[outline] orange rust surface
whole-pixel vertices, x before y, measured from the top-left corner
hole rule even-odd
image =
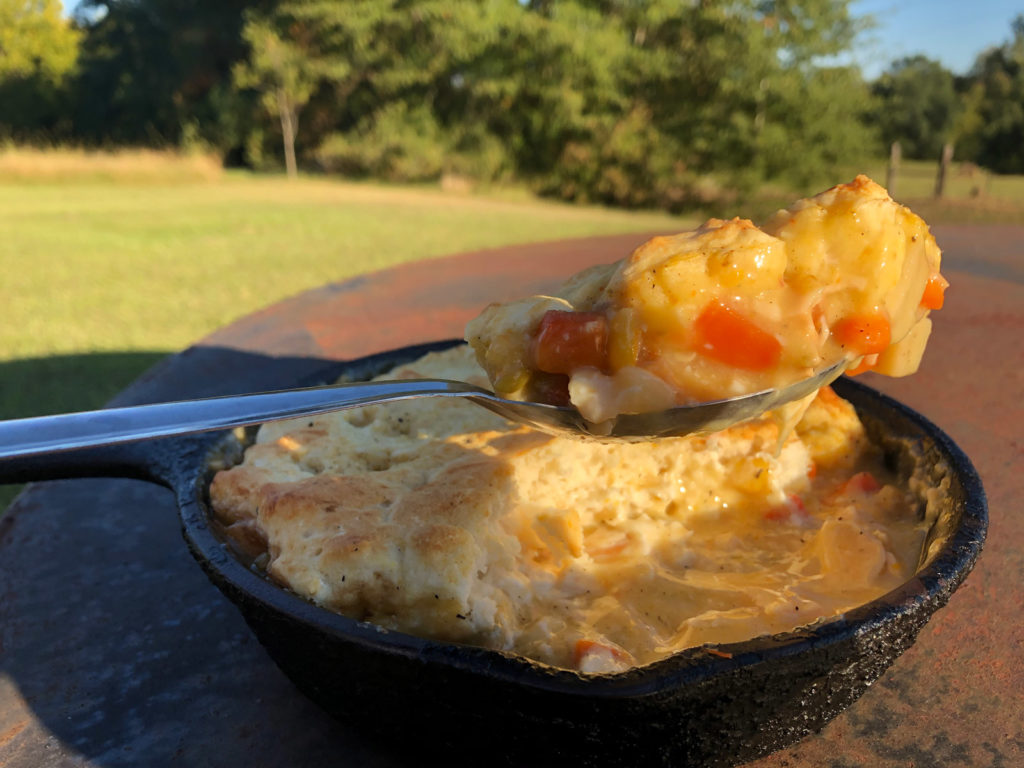
[[[201,344],[263,351],[270,346],[286,347],[289,354],[306,354],[346,360],[423,341],[462,337],[464,325],[489,303],[549,290],[574,272],[593,264],[613,261],[628,253],[651,235],[633,234],[500,248],[417,262],[311,291],[267,308],[205,339]]]
[[[31,720],[26,718],[16,723],[8,728],[2,733],[0,733],[0,751],[9,746],[14,740],[20,734],[31,724]]]

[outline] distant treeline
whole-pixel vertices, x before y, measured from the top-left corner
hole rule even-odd
[[[488,182],[515,179],[551,196],[631,206],[681,208],[756,187],[767,180],[801,187],[835,177],[900,140],[904,157],[937,159],[945,142],[956,144],[956,157],[1001,172],[1024,172],[1024,16],[1013,24],[1010,41],[981,54],[969,75],[958,77],[923,56],[897,61],[873,84],[865,81],[857,67],[835,65],[860,43],[867,20],[852,17],[849,0],[218,0],[85,0],[72,20],[62,17],[60,0],[0,0],[0,140],[48,145],[202,148],[237,166],[303,168],[400,181],[434,180],[446,176]]]

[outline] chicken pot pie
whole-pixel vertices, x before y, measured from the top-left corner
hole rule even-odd
[[[609,444],[555,437],[512,424],[483,409],[450,399],[410,401],[262,426],[240,464],[216,474],[209,489],[212,509],[227,533],[272,579],[321,606],[390,630],[507,651],[582,673],[609,673],[655,661],[686,647],[733,642],[810,624],[875,599],[912,577],[942,494],[891,472],[851,406],[824,388],[810,404],[796,428],[783,437],[771,415],[715,434],[632,444]],[[466,346],[427,356],[392,372],[389,377],[441,377],[484,383],[485,375]]]
[[[778,388],[805,378],[842,360],[852,373],[870,369],[894,377],[916,372],[931,328],[929,311],[941,308],[947,283],[940,273],[940,252],[925,223],[864,175],[780,211],[761,228],[744,219],[710,220],[697,230],[650,240],[620,262],[591,268],[570,279],[552,296],[537,296],[489,307],[467,327],[466,336],[498,395],[562,405],[572,402],[589,421],[601,422],[621,413],[638,413]]]

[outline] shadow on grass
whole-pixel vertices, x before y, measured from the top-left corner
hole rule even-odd
[[[111,352],[13,360],[0,363],[0,419],[10,419],[100,408],[135,379],[167,354],[160,352]],[[0,514],[21,490],[21,486],[0,486]]]

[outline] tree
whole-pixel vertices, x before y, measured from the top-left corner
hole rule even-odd
[[[0,0],[0,77],[25,76],[38,73],[52,80],[57,80],[66,75],[74,66],[77,55],[78,32],[62,17],[62,6],[60,0]]]
[[[614,66],[624,48],[615,29],[596,13],[569,2],[563,12],[570,20],[548,18],[513,0],[483,3],[472,0],[423,0],[413,3],[354,0],[346,4],[308,1],[288,4],[288,10],[308,25],[325,71],[333,65],[323,92],[328,103],[313,104],[317,114],[333,113],[334,133],[318,155],[328,167],[386,175],[413,170],[423,178],[435,177],[445,171],[468,172],[488,178],[512,166],[520,177],[530,181],[550,171],[567,144],[602,123],[603,100],[621,101]],[[412,154],[423,154],[424,138],[435,142],[435,164],[412,163]]]
[[[725,3],[708,2],[680,3],[669,0],[605,0],[598,5],[618,14],[631,42],[631,66],[621,90],[651,114],[653,125],[676,146],[679,158],[690,170],[727,179],[734,185],[752,186],[767,177],[784,176],[803,183],[831,172],[838,157],[856,161],[866,152],[870,135],[862,120],[867,101],[866,88],[854,71],[819,66],[820,57],[838,55],[852,44],[860,27],[849,15],[848,0],[750,0]]]
[[[964,97],[964,113],[959,123],[958,140],[958,154],[996,172],[1009,173],[1024,173],[1024,15],[1018,17],[1012,22],[1013,39],[1003,45],[989,50],[979,56],[967,79]]]
[[[919,55],[895,61],[873,84],[872,91],[879,101],[873,116],[885,146],[899,140],[904,156],[910,158],[936,160],[941,153],[943,145],[953,140],[955,123],[960,110],[960,100],[955,87],[954,76],[938,62]]]
[[[59,0],[0,0],[0,105],[0,127],[19,137],[53,132],[61,118],[59,107],[64,86],[77,61],[80,35],[78,30],[62,16],[62,7]]]
[[[698,176],[711,172],[726,178],[757,180],[779,171],[801,180],[826,171],[829,158],[858,156],[869,145],[862,121],[867,89],[852,72],[820,74],[817,60],[848,48],[857,31],[846,0],[747,0],[683,3],[673,0],[511,0],[420,0],[416,3],[352,0],[343,6],[318,0],[302,0],[288,5],[315,38],[319,57],[348,65],[324,92],[332,101],[312,105],[320,124],[334,123],[333,134],[317,154],[328,167],[378,174],[418,173],[425,179],[475,156],[502,157],[482,164],[485,174],[505,166],[546,194],[619,204],[680,206],[688,203]],[[428,163],[412,163],[413,158],[434,158]],[[424,153],[425,140],[438,150]]]
[[[301,33],[301,25],[281,15],[276,22],[250,14],[241,34],[250,49],[249,58],[235,66],[234,80],[237,87],[253,89],[260,93],[260,101],[266,111],[280,120],[287,174],[293,178],[297,175],[295,144],[301,110],[310,98],[319,78],[317,69],[307,50],[294,41],[284,36],[288,33],[279,31],[279,27],[287,25],[293,34]]]
[[[294,173],[298,157],[313,158],[325,169],[403,180],[428,180],[450,172],[487,180],[512,176],[549,195],[623,205],[681,207],[691,204],[709,175],[719,187],[754,186],[765,179],[783,177],[805,183],[858,159],[871,138],[863,119],[869,94],[855,71],[820,63],[850,47],[860,26],[850,15],[848,0],[348,0],[85,0],[85,33],[74,115],[78,136],[92,142],[178,145],[192,137],[237,156],[242,146],[262,149],[270,119],[279,124],[289,173]]]
[[[231,76],[234,65],[245,57],[246,48],[241,36],[244,11],[260,12],[277,5],[275,0],[83,0],[77,13],[84,32],[78,74],[73,85],[73,116],[77,138],[88,143],[121,145],[178,146],[190,135],[222,151],[241,144],[238,115],[244,107],[236,102]]]

